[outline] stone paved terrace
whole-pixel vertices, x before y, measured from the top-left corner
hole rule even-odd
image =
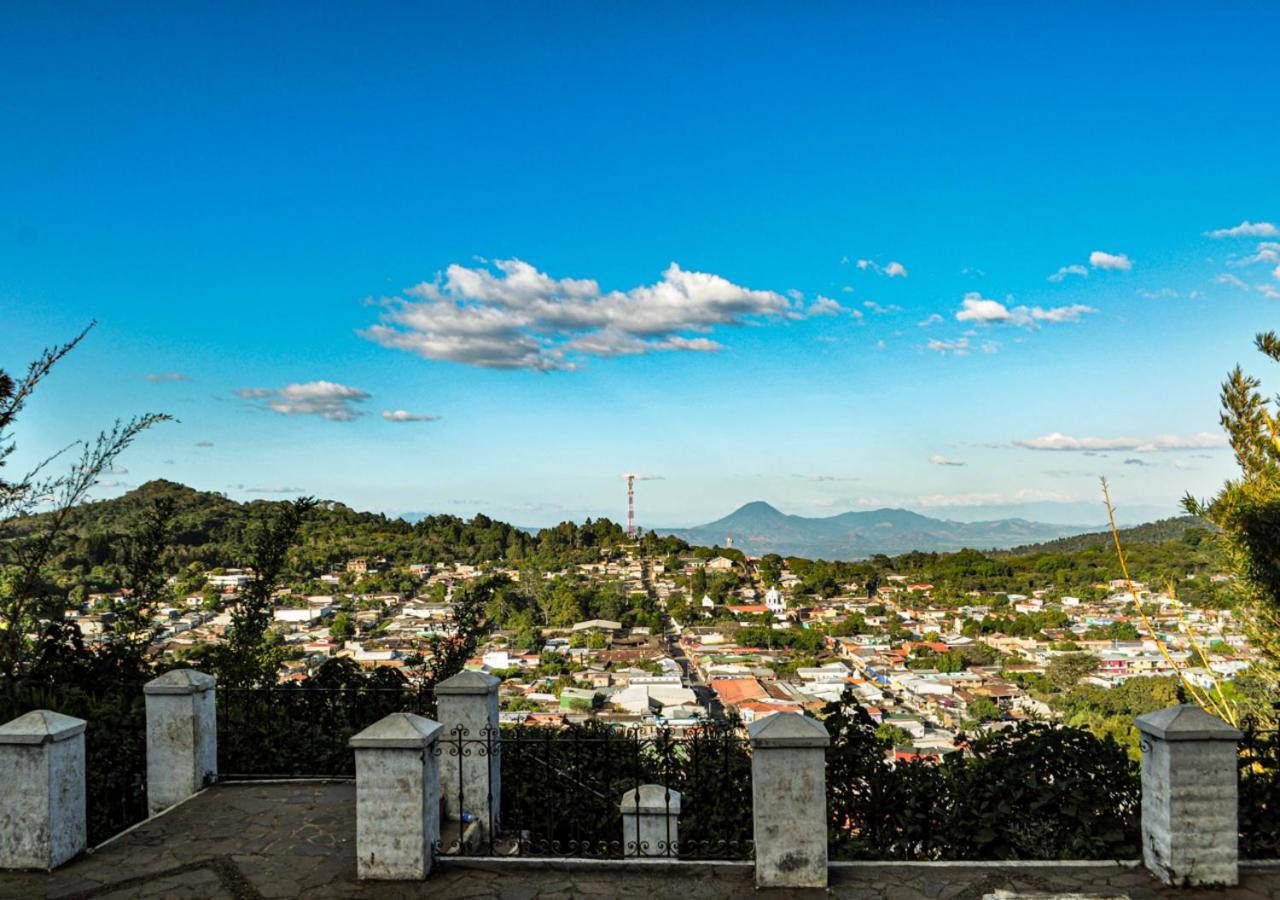
[[[94,898],[236,898],[242,900],[265,898],[409,898],[542,900],[576,897],[679,897],[683,900],[716,900],[758,893],[764,897],[823,896],[822,892],[755,891],[750,864],[713,865],[654,863],[536,863],[528,861],[448,861],[426,882],[360,883],[356,878],[354,839],[355,786],[349,783],[278,783],[218,786],[51,873],[0,873],[0,899],[15,900]],[[1174,890],[1163,888],[1139,867],[1114,864],[1051,864],[995,865],[874,863],[832,865],[830,896],[860,900],[940,898],[975,900],[1005,891],[1030,897],[1072,893],[1104,897],[1248,900],[1280,897],[1280,866],[1243,866],[1240,887],[1229,890]]]

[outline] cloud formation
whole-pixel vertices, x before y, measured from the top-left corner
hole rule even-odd
[[[965,336],[951,340],[931,339],[925,348],[943,355],[950,355],[960,357],[967,356],[975,349],[988,354],[998,352],[999,344],[994,341],[985,341],[976,345],[971,341],[970,336]]]
[[[998,301],[982,297],[979,292],[969,292],[963,297],[961,309],[955,315],[956,321],[990,324],[1002,323],[1022,327],[1036,327],[1041,323],[1058,323],[1078,321],[1082,315],[1097,312],[1094,308],[1080,304],[1050,308],[1019,306],[1011,308]]]
[[[668,351],[713,352],[724,348],[719,342],[703,336],[714,328],[770,319],[797,319],[838,314],[844,308],[825,296],[807,307],[776,292],[745,288],[715,274],[687,271],[672,262],[658,282],[624,291],[603,291],[594,279],[554,278],[515,258],[473,268],[454,264],[434,280],[409,289],[403,297],[384,299],[381,322],[359,332],[361,336],[390,348],[408,351],[424,358],[495,369],[568,370],[580,368],[583,356],[603,358]]]
[[[282,415],[316,415],[330,421],[350,422],[364,413],[354,405],[369,399],[370,394],[362,390],[333,382],[321,380],[312,382],[291,384],[278,389],[262,388],[244,388],[236,391],[237,396],[249,402],[261,402],[267,408]]]
[[[1089,255],[1089,263],[1093,268],[1107,270],[1128,271],[1132,269],[1132,262],[1125,253],[1114,254],[1103,251],[1095,250]]]
[[[1261,222],[1253,223],[1246,220],[1236,226],[1228,228],[1223,228],[1205,232],[1206,236],[1216,239],[1245,236],[1256,237],[1273,237],[1280,236],[1280,228],[1269,222]]]
[[[1002,505],[1012,505],[1041,502],[1062,502],[1071,499],[1060,493],[1038,489],[1023,488],[1008,494],[979,492],[958,494],[932,494],[919,496],[904,504],[909,507],[934,508]]]
[[[1047,451],[1082,451],[1086,453],[1104,451],[1125,451],[1141,453],[1176,450],[1217,448],[1227,444],[1226,435],[1203,432],[1187,436],[1171,435],[1159,435],[1143,438],[1124,437],[1106,438],[1091,436],[1075,437],[1055,432],[1035,438],[1013,441],[1014,446],[1032,450]]]
[[[882,267],[874,261],[869,259],[858,259],[856,263],[857,267],[861,270],[870,270],[882,275],[892,278],[895,277],[907,277],[909,273],[906,267],[901,263],[897,261],[892,261]]]
[[[1074,264],[1061,267],[1054,273],[1047,277],[1050,282],[1061,282],[1071,275],[1084,277],[1088,277],[1088,270],[1085,266],[1078,264]]]
[[[149,373],[144,376],[146,381],[155,383],[170,382],[183,382],[191,380],[186,374],[178,372],[162,372],[160,373]]]
[[[952,460],[940,455],[930,455],[927,460],[932,464],[947,467],[961,467],[968,464],[961,461]]]
[[[405,410],[383,410],[382,417],[386,421],[398,423],[423,423],[436,421],[440,420],[438,416],[413,414]]]

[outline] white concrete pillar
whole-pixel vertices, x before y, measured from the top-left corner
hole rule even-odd
[[[178,669],[167,672],[144,685],[147,727],[147,787],[149,813],[154,815],[185,799],[217,780],[217,727],[214,677],[192,669]]]
[[[467,669],[436,685],[437,715],[442,726],[440,770],[441,790],[447,817],[459,821],[463,812],[475,816],[483,827],[486,838],[494,835],[500,819],[501,772],[498,689],[500,678]]]
[[[434,851],[440,837],[440,790],[437,743],[443,729],[439,723],[411,713],[392,713],[351,738],[348,745],[355,750],[357,794],[357,867],[359,879],[398,880],[425,879],[432,869]]]
[[[826,888],[828,881],[827,803],[825,777],[825,750],[831,739],[821,722],[797,713],[777,713],[749,724],[752,764],[753,815],[757,888],[787,887]]]
[[[679,851],[678,820],[681,809],[681,794],[660,784],[647,784],[623,793],[620,803],[623,826],[623,853],[625,857],[677,857]]]
[[[82,852],[87,846],[85,749],[84,742],[85,721],[47,710],[35,710],[0,726],[0,869],[54,869]]]
[[[1180,705],[1149,713],[1134,720],[1141,734],[1142,764],[1142,836],[1144,863],[1148,869],[1165,883],[1183,886],[1238,884],[1238,799],[1237,744],[1243,734],[1228,724],[1193,705]]]

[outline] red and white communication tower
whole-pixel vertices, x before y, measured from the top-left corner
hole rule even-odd
[[[628,473],[623,476],[626,480],[627,484],[627,529],[626,531],[628,539],[634,539],[635,535],[634,482],[638,476],[637,473]]]

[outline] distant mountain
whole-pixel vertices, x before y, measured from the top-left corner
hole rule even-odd
[[[755,501],[712,523],[683,529],[655,529],[661,534],[673,534],[694,545],[723,546],[727,537],[732,537],[733,547],[753,556],[769,553],[824,559],[856,560],[882,553],[891,556],[916,550],[941,552],[971,548],[980,550],[1013,548],[1098,530],[1098,526],[1082,526],[1040,523],[1018,518],[973,522],[960,522],[938,519],[903,509],[886,508],[870,511],[852,511],[828,517],[815,518],[786,514],[764,501]]]
[[[1122,546],[1137,544],[1157,544],[1179,539],[1197,542],[1206,534],[1219,530],[1213,525],[1197,516],[1185,515],[1161,520],[1118,530]],[[1109,529],[1059,538],[1045,542],[1011,548],[1009,552],[1016,555],[1023,555],[1048,552],[1059,553],[1070,553],[1088,549],[1103,548],[1110,550],[1114,547],[1114,539]]]

